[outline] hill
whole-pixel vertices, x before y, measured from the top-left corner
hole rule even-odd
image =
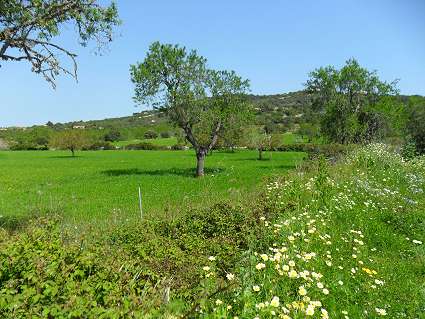
[[[256,112],[257,122],[270,123],[282,126],[287,126],[293,123],[299,123],[303,121],[302,119],[305,114],[311,111],[311,97],[304,91],[286,93],[271,95],[248,95],[249,101],[253,103]],[[157,110],[145,110],[147,111],[136,112],[129,116],[86,121],[71,121],[73,122],[49,124],[57,128],[66,127],[83,127],[87,129],[117,129],[141,127],[149,127],[155,129],[160,132],[172,128],[169,124],[165,115],[161,112]]]

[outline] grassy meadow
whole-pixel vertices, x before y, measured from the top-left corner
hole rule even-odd
[[[1,153],[3,165],[2,178],[8,191],[2,191],[2,202],[10,202],[10,209],[26,209],[19,204],[47,193],[69,192],[63,200],[79,194],[72,204],[62,209],[80,221],[90,218],[90,214],[120,203],[123,215],[126,209],[137,211],[127,200],[141,181],[156,188],[146,199],[151,206],[169,204],[171,198],[182,205],[190,192],[202,208],[183,212],[173,219],[123,220],[106,229],[93,228],[76,233],[63,226],[63,217],[41,217],[28,222],[19,230],[0,227],[0,317],[9,318],[279,318],[287,319],[326,318],[424,318],[425,288],[425,161],[423,157],[407,161],[385,145],[375,144],[358,149],[333,165],[322,159],[305,162],[295,170],[285,171],[300,160],[303,154],[275,153],[271,161],[256,161],[254,152],[216,153],[208,159],[208,166],[215,169],[202,180],[189,177],[193,157],[190,152],[104,152],[82,153],[80,158],[68,158],[65,153],[45,152]],[[257,185],[255,194],[239,187],[247,201],[242,205],[229,203],[229,188],[239,185]],[[207,207],[205,193],[214,193],[220,203]],[[229,166],[234,161],[239,172],[219,169],[224,161]],[[261,178],[273,172],[280,173],[262,183]],[[19,198],[19,190],[32,190]]]
[[[234,201],[243,200],[265,177],[283,173],[300,163],[305,155],[301,153],[267,153],[268,160],[258,161],[256,151],[216,152],[206,158],[206,177],[201,179],[194,179],[195,157],[192,151],[97,151],[77,152],[75,158],[70,156],[70,152],[60,151],[20,151],[22,152],[0,152],[1,169],[0,174],[0,215],[4,218],[20,217],[33,213],[41,213],[46,211],[61,212],[69,222],[103,221],[112,217],[139,218],[138,199],[138,186],[142,188],[144,213],[146,218],[156,219],[173,218],[179,215],[182,210],[187,210],[192,207],[207,206],[219,201],[227,200]]]

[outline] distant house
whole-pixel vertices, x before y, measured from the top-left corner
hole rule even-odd
[[[74,124],[73,129],[84,129],[87,128],[83,125],[75,125]]]

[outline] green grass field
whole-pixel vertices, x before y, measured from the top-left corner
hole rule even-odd
[[[258,161],[256,151],[242,151],[234,153],[216,152],[206,159],[206,177],[199,179],[193,178],[195,157],[192,151],[104,151],[78,152],[75,158],[70,157],[70,152],[54,151],[39,152],[29,151],[21,152],[0,152],[1,167],[0,176],[0,215],[9,217],[27,215],[31,213],[48,211],[59,212],[70,222],[83,222],[91,220],[103,220],[117,216],[124,216],[130,218],[139,216],[138,201],[138,185],[142,188],[145,217],[152,219],[163,218],[172,218],[180,214],[180,211],[203,205],[208,205],[224,199],[233,201],[245,197],[266,176],[283,173],[301,161],[304,155],[300,153],[273,153],[271,160]]]

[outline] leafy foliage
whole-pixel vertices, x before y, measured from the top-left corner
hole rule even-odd
[[[76,55],[52,41],[59,36],[63,27],[70,24],[74,24],[81,45],[86,46],[90,40],[96,40],[100,49],[106,43],[112,40],[113,28],[120,23],[116,6],[113,2],[108,6],[104,6],[93,0],[27,0],[23,1],[13,0],[2,0],[0,4],[0,60],[7,61],[26,61],[30,63],[33,72],[41,74],[54,88],[56,76],[62,73],[77,77],[77,70]],[[73,65],[72,69],[65,68],[60,60],[60,55],[64,55],[71,59]]]
[[[70,130],[65,130],[54,135],[50,143],[52,147],[65,150],[69,150],[72,152],[72,156],[74,156],[76,150],[81,150],[85,146],[89,145],[89,137],[84,130],[78,129],[68,129]]]
[[[371,72],[360,66],[356,60],[350,58],[342,69],[338,70],[331,66],[322,67],[311,72],[306,84],[307,90],[314,95],[313,105],[322,113],[321,130],[332,142],[345,144],[350,143],[368,142],[384,137],[388,128],[389,120],[394,114],[394,100],[386,97],[397,93],[396,82],[388,83],[381,81],[377,75],[376,71]]]
[[[154,131],[150,130],[146,131],[144,134],[144,138],[147,139],[154,139],[158,137],[158,133]]]

